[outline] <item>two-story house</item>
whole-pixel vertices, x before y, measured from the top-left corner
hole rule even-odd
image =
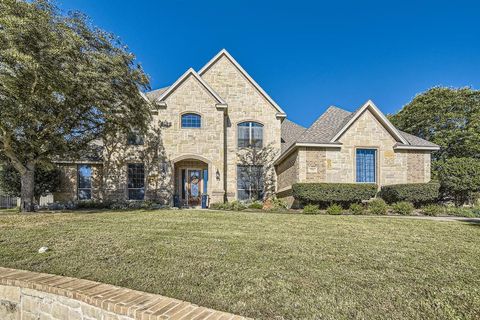
[[[190,68],[170,86],[146,93],[146,98],[158,107],[154,110],[150,134],[145,137],[133,134],[124,140],[104,144],[103,158],[62,164],[65,176],[62,191],[55,195],[55,200],[74,200],[106,198],[132,200],[153,199],[180,206],[200,206],[202,194],[208,194],[211,202],[249,199],[254,192],[249,184],[240,183],[238,178],[247,167],[239,162],[238,150],[253,144],[257,147],[269,146],[277,151],[275,182],[278,196],[291,201],[291,185],[296,182],[341,182],[352,183],[374,182],[380,185],[402,183],[428,182],[430,178],[430,152],[437,150],[439,146],[397,130],[371,101],[352,113],[335,107],[330,108],[314,122],[310,128],[304,128],[286,119],[286,113],[255,81],[226,50],[222,50],[197,72]]]

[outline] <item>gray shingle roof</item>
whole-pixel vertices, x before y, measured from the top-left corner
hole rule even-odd
[[[306,143],[328,143],[350,118],[353,114],[345,110],[338,108],[334,106],[331,106],[306,130],[303,133],[298,139],[297,142]]]
[[[354,112],[350,112],[334,106],[330,106],[308,129],[304,129],[296,138],[292,131],[295,130],[298,134],[300,131],[298,127],[303,128],[290,121],[284,125],[282,123],[282,138],[285,142],[282,146],[282,153],[286,151],[289,147],[295,143],[322,143],[326,144],[330,143],[334,136],[359,112],[360,108]],[[401,131],[399,131],[405,140],[412,146],[434,147],[438,147],[437,145],[421,138]],[[292,129],[292,124],[296,126],[297,129]],[[403,145],[401,142],[396,145]],[[284,137],[288,137],[288,141]]]
[[[169,87],[164,87],[162,88],[161,88],[147,92],[145,94],[149,100],[153,102],[155,100],[159,98]]]
[[[286,119],[282,122],[281,127],[281,137],[282,141],[281,146],[281,151],[283,152],[289,148],[302,134],[306,129],[306,128],[295,123],[287,119]]]

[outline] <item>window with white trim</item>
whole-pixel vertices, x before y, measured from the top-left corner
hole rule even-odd
[[[261,148],[263,147],[263,125],[259,123],[255,122],[243,122],[238,124],[238,148],[246,148],[250,147]]]

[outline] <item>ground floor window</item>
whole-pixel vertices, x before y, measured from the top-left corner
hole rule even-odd
[[[261,200],[263,197],[263,188],[264,184],[263,177],[263,168],[260,166],[253,166],[237,165],[237,196],[238,200]]]
[[[144,165],[136,163],[137,164],[128,164],[128,200],[143,200],[145,195],[145,182]]]
[[[78,165],[77,170],[78,176],[78,180],[77,178],[78,183],[77,190],[78,200],[90,200],[92,196],[92,169],[91,165]]]
[[[367,183],[376,183],[376,149],[356,149],[356,182]]]

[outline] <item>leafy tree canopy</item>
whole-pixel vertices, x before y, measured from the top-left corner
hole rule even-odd
[[[140,91],[148,87],[148,79],[139,65],[135,63],[135,58],[115,36],[92,26],[83,14],[77,13],[62,14],[50,1],[44,0],[29,1],[1,0],[0,8],[0,156],[7,157],[22,177],[22,203],[29,203],[33,196],[33,174],[37,164],[50,161],[56,157],[74,157],[83,151],[93,141],[107,132],[135,127],[141,129],[146,127],[150,116],[148,103]]]
[[[457,89],[453,88],[436,87],[418,95],[398,113],[389,117],[393,124],[402,130],[430,141],[441,146],[441,150],[433,155],[437,159],[444,159],[452,157],[469,157],[480,159],[480,91],[469,88],[461,88]]]

